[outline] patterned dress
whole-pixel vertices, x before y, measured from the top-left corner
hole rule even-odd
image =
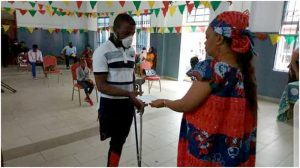
[[[214,59],[212,60],[206,60],[197,64],[196,67],[188,72],[188,76],[193,76],[204,81],[209,81],[212,91],[208,97],[198,108],[193,111],[184,113],[182,119],[178,149],[177,166],[197,166],[255,166],[256,140],[256,129],[257,121],[256,119],[249,110],[245,96],[243,80],[243,76],[240,70],[220,61]]]

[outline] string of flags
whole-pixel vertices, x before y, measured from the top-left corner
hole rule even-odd
[[[206,27],[202,26],[178,26],[174,27],[147,27],[137,28],[136,30],[137,34],[138,34],[143,31],[143,32],[154,33],[162,33],[160,34],[169,33],[174,33],[179,34],[183,32],[203,32],[203,34],[206,30]],[[271,33],[270,34],[258,32],[253,34],[253,36],[254,36],[260,40],[266,40],[268,37],[273,45],[277,44],[280,40],[282,38],[284,38],[286,43],[289,45],[293,43],[298,37],[298,35],[283,35]],[[81,29],[61,28],[63,29],[57,28],[47,28],[27,27],[17,27],[22,31],[27,31],[31,33],[36,30],[41,29],[46,29],[51,35],[53,32],[58,33],[60,32],[65,33],[75,33],[73,34],[80,33],[84,33],[88,31],[87,29]],[[111,27],[102,27],[97,29],[98,32],[106,31],[110,31]],[[10,25],[2,25],[4,32],[7,32],[11,27]]]
[[[194,2],[186,1],[186,4],[178,5],[172,5],[172,1],[163,1],[164,8],[153,8],[154,4],[158,2],[154,1],[148,1],[149,8],[147,9],[140,10],[141,1],[123,1],[119,1],[119,5],[123,8],[126,3],[130,3],[132,2],[136,9],[137,10],[123,11],[119,13],[125,12],[131,15],[134,14],[138,16],[142,14],[152,14],[154,13],[157,18],[160,12],[165,18],[168,11],[171,17],[173,16],[177,10],[182,14],[186,8],[190,14],[194,8],[198,8],[200,4],[207,8],[211,8],[216,11],[222,1],[192,1]],[[52,1],[48,1],[49,5],[45,4],[41,4],[36,1],[31,1],[27,2],[34,8],[38,5],[38,9],[27,9],[15,8],[5,7],[1,9],[12,15],[16,10],[22,15],[29,13],[33,18],[37,13],[43,15],[46,13],[50,16],[55,16],[53,15],[62,16],[76,16],[80,18],[84,16],[92,18],[101,17],[106,17],[110,15],[114,16],[113,15],[117,12],[100,12],[102,13],[94,12],[83,12],[79,11],[60,8],[51,6]],[[98,1],[89,1],[92,9],[94,9]],[[106,1],[106,5],[109,7],[112,7],[114,1]],[[76,1],[78,9],[80,9],[83,1]],[[64,1],[65,5],[68,6],[70,2]],[[14,1],[7,1],[13,5]],[[22,1],[22,3],[26,3],[27,1]],[[231,4],[230,1],[226,1]]]

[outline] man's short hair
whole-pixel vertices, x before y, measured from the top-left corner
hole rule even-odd
[[[129,15],[125,13],[121,13],[123,14],[120,14],[115,18],[113,26],[113,30],[115,30],[121,27],[122,23],[125,22],[129,23],[131,25],[135,26],[136,24],[133,18]]]
[[[33,49],[37,49],[38,47],[38,45],[37,44],[33,44],[32,47]]]

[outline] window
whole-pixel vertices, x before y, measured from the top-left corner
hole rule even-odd
[[[150,15],[141,15],[139,16],[133,16],[134,19],[136,23],[136,29],[140,29],[141,31],[140,30],[139,34],[137,30],[134,36],[133,47],[134,48],[135,48],[137,53],[140,53],[143,47],[148,48],[149,48],[150,44],[150,33],[146,31],[142,30],[142,28],[146,28],[150,27]]]
[[[109,34],[109,31],[103,30],[102,29],[102,28],[106,28],[109,27],[109,17],[100,17],[99,19],[98,17],[97,25],[99,29],[100,27],[100,30],[98,34],[98,41],[97,39],[98,45],[99,45],[103,43],[108,40],[110,32]]]
[[[203,5],[199,5],[198,8],[194,8],[191,12],[191,14],[187,14],[186,23],[200,23],[202,25],[207,25],[209,24],[209,20],[210,10],[209,8],[205,8]]]
[[[273,69],[277,71],[282,71],[287,72],[288,70],[288,66],[291,60],[292,51],[298,46],[298,38],[296,38],[299,32],[299,18],[300,10],[299,12],[300,5],[300,1],[294,0],[290,0],[292,1],[288,1],[284,2],[284,8],[283,12],[282,23],[280,33],[282,36],[280,40],[277,45],[276,55],[274,63],[274,67]],[[284,36],[286,36],[287,35],[296,37],[295,38],[294,42],[293,40],[290,44],[287,43]]]

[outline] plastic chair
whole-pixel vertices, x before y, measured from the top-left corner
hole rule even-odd
[[[47,80],[48,86],[49,88],[49,78],[48,78],[50,74],[57,74],[58,76],[58,84],[59,82],[59,78],[60,80],[59,76],[63,74],[62,73],[61,71],[57,66],[57,58],[54,56],[44,56],[43,59],[44,72],[47,76],[47,78],[44,78]]]
[[[145,70],[145,74],[146,76],[144,77],[145,81],[148,81],[148,92],[150,95],[150,90],[152,86],[153,82],[154,81],[158,81],[159,83],[160,91],[161,93],[161,85],[160,76],[155,73],[157,72],[153,69],[145,69],[144,72]]]
[[[82,87],[77,82],[77,73],[76,75],[77,69],[80,65],[77,63],[76,63],[71,66],[72,78],[73,85],[72,96],[72,102],[74,97],[74,92],[75,90],[78,91],[79,100],[79,104],[81,107],[81,101],[80,90],[84,88]],[[98,103],[98,95],[96,85],[95,86],[95,92],[97,100]]]

